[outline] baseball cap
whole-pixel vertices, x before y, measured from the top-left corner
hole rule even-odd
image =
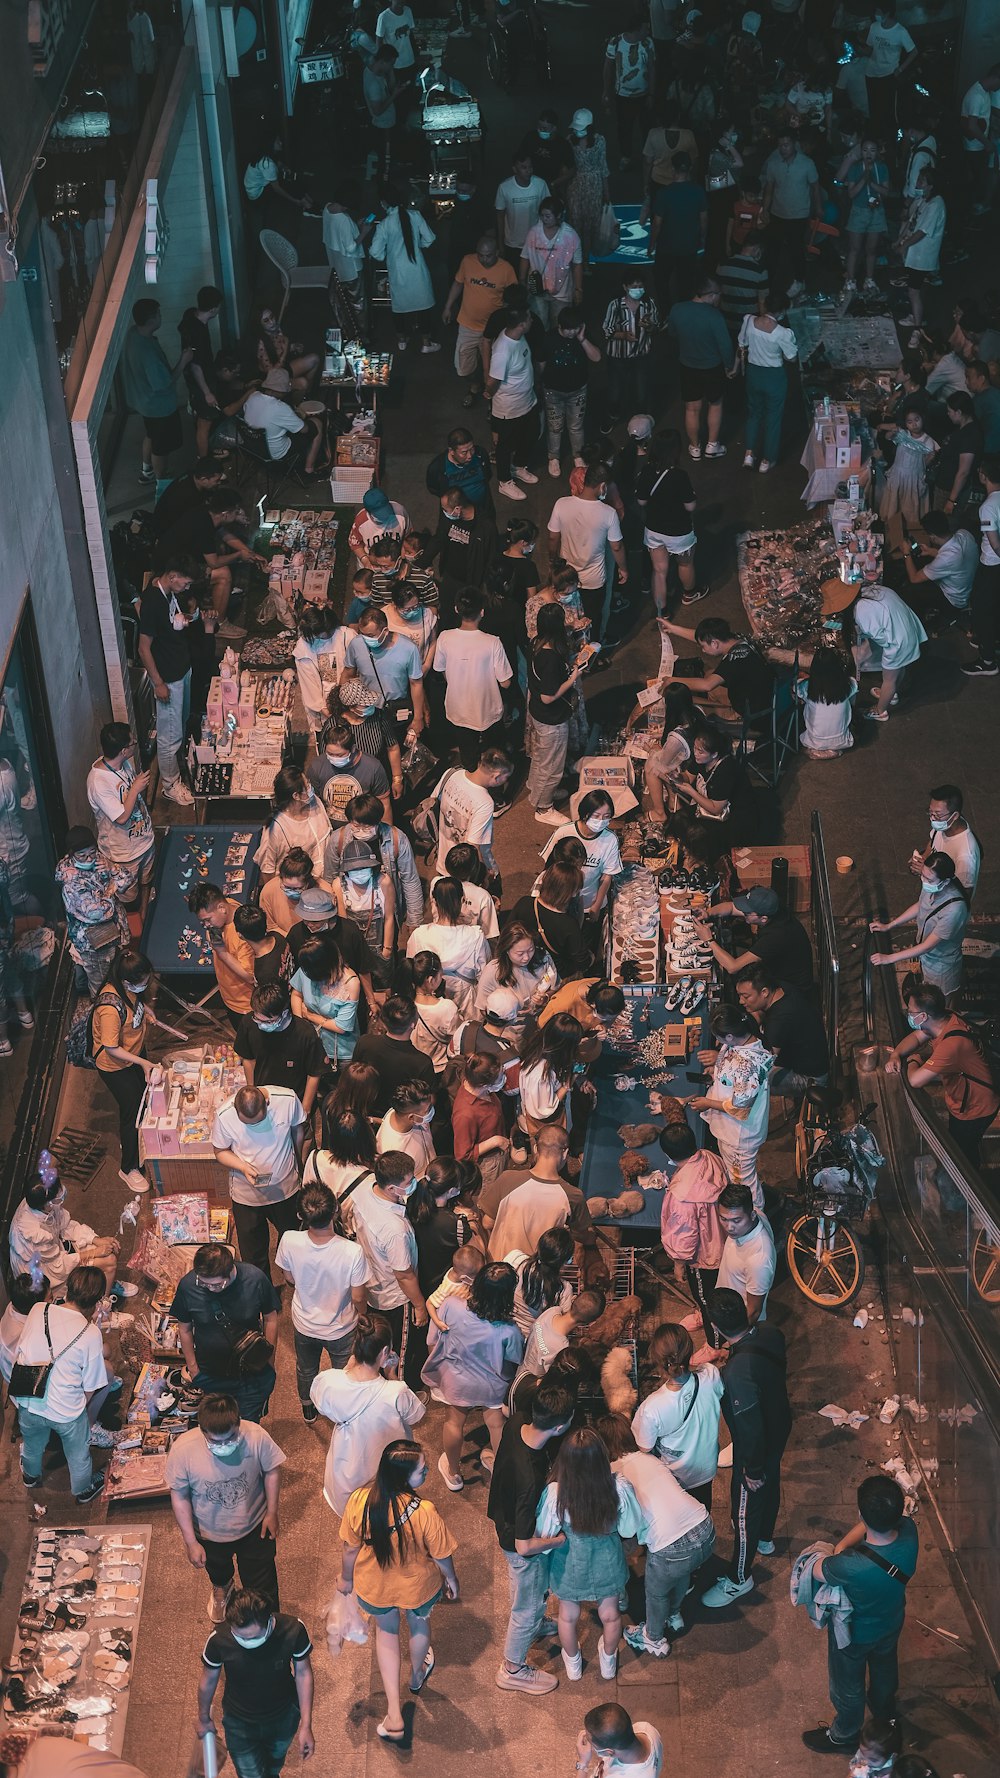
[[[270,369],[263,381],[262,388],[269,393],[286,394],[291,391],[291,376],[288,370],[280,366]]]
[[[486,1013],[504,1022],[510,1022],[516,1018],[519,1012],[521,1003],[519,997],[515,991],[509,988],[500,987],[491,991],[486,1000]]]
[[[652,436],[655,424],[653,416],[644,413],[634,415],[628,422],[627,431],[629,438],[636,440],[647,440]]]
[[[300,917],[307,922],[329,919],[337,911],[332,898],[326,890],[318,886],[303,889],[298,905]]]
[[[376,855],[372,848],[364,841],[357,839],[351,839],[343,848],[341,855],[341,867],[345,872],[353,869],[374,868],[377,863]]]
[[[370,488],[363,497],[363,505],[366,511],[377,523],[395,528],[398,521],[398,516],[384,491],[379,488]]]
[[[579,108],[573,114],[570,126],[570,132],[575,135],[583,135],[594,123],[593,113],[589,109]]]
[[[780,909],[779,897],[773,889],[763,886],[757,886],[734,898],[733,905],[740,913],[766,917],[773,917]]]

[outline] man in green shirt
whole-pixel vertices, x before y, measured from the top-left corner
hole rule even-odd
[[[140,480],[147,483],[166,479],[168,455],[182,445],[181,423],[175,385],[183,367],[180,361],[172,368],[155,336],[163,321],[160,306],[154,298],[141,298],[133,305],[131,326],[125,340],[122,357],[122,372],[126,399],[130,407],[142,417],[144,429]]]
[[[707,404],[707,442],[703,450],[705,458],[720,458],[726,456],[726,447],[719,442],[725,379],[733,374],[730,368],[733,352],[727,327],[719,311],[721,287],[715,279],[705,277],[692,300],[675,303],[669,315],[668,331],[677,348],[680,360],[681,395],[685,405],[685,422],[689,456],[696,461],[702,458],[701,431],[702,406]]]

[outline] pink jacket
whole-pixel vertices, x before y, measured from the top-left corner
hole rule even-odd
[[[718,1220],[716,1204],[729,1179],[718,1155],[702,1150],[678,1166],[666,1189],[661,1212],[661,1242],[669,1257],[706,1269],[719,1268],[725,1239]]]

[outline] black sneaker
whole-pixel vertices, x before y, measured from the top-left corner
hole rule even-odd
[[[961,671],[965,676],[974,678],[987,677],[996,677],[1000,672],[1000,667],[994,662],[979,661],[962,666]]]
[[[96,1475],[88,1489],[75,1497],[78,1505],[87,1505],[98,1497],[104,1488],[104,1477],[102,1473]]]
[[[683,592],[681,602],[685,606],[691,606],[701,601],[710,595],[712,588],[708,585],[703,586],[697,586],[693,589]]]
[[[319,1419],[319,1411],[312,1402],[302,1404],[302,1416],[306,1424],[313,1424]]]
[[[23,1484],[26,1488],[35,1489],[42,1485],[42,1476],[33,1477],[29,1476],[24,1470],[22,1465],[20,1473]]]
[[[832,1738],[827,1727],[821,1726],[815,1729],[804,1732],[801,1737],[802,1743],[812,1751],[822,1753],[843,1752],[854,1745],[854,1740],[844,1741],[836,1740]]]

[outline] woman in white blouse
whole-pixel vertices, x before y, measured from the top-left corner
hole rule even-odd
[[[782,420],[787,388],[786,363],[796,359],[797,347],[794,333],[767,312],[758,315],[746,314],[739,333],[735,371],[743,367],[746,375],[747,409],[744,468],[754,468],[758,440],[762,443],[762,452],[757,466],[760,473],[767,473],[776,461],[780,450]]]
[[[419,952],[432,951],[439,960],[444,990],[465,1019],[473,1016],[476,987],[482,972],[490,960],[489,947],[479,926],[464,925],[462,921],[462,886],[449,877],[442,877],[436,881],[431,891],[432,919],[414,929],[407,942],[407,957],[414,958]]]

